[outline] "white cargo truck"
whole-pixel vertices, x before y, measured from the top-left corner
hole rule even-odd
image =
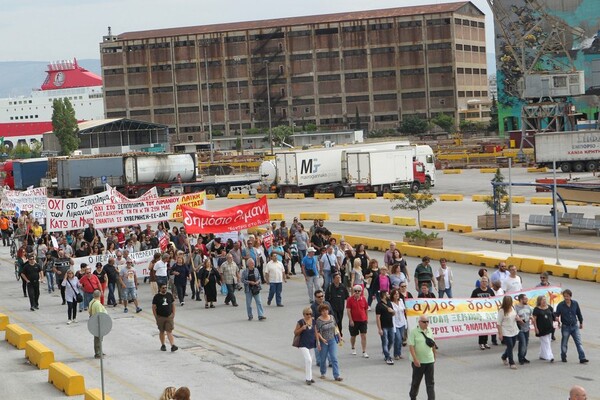
[[[598,171],[600,163],[600,131],[596,130],[582,131],[560,132],[539,133],[535,135],[535,160],[538,165],[552,168],[553,161],[556,161],[556,165],[564,172],[571,172]]]

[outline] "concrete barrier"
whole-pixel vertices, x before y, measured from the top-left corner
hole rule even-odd
[[[206,197],[207,200],[214,200],[216,199],[216,195],[212,194],[207,194]]]
[[[456,224],[448,224],[447,226],[447,230],[450,231],[464,233],[472,232],[472,226],[468,225]]]
[[[474,265],[480,266],[479,262],[478,257],[482,255],[478,253],[469,253],[460,251],[448,250],[444,250],[443,257],[447,259],[448,261],[457,263],[461,264]]]
[[[577,272],[578,268],[575,266],[568,266],[552,264],[544,264],[543,270],[549,273],[550,275],[560,277],[573,279],[577,279]]]
[[[568,200],[564,202],[566,203],[564,204],[571,206],[586,206],[589,204],[585,202],[574,201],[570,201]]]
[[[89,389],[85,390],[84,399],[85,400],[103,400],[102,393],[101,389],[97,388],[92,388],[94,389]],[[112,400],[112,398],[105,393],[104,400]]]
[[[496,173],[497,168],[480,168],[480,173]]]
[[[5,340],[12,345],[21,350],[25,348],[28,341],[33,339],[32,334],[16,324],[7,324],[5,331]]]
[[[284,214],[282,213],[269,213],[269,219],[272,221],[281,221],[285,219]]]
[[[491,200],[493,196],[489,195],[472,195],[472,202],[484,202],[487,200]]]
[[[406,197],[404,193],[384,193],[383,196],[384,199],[403,199]]]
[[[463,201],[464,197],[462,194],[440,194],[439,196],[439,200],[442,201]]]
[[[0,331],[4,331],[9,323],[9,318],[7,315],[3,314],[0,313]]]
[[[598,271],[600,267],[597,265],[588,265],[582,264],[584,265],[579,265],[577,269],[577,279],[581,280],[590,281],[596,281],[596,280],[598,276]]]
[[[31,340],[26,343],[25,353],[25,357],[30,361],[30,363],[36,366],[40,369],[48,369],[50,364],[55,363],[54,355],[53,351],[52,351],[40,342],[36,340]]]
[[[432,229],[436,229],[441,230],[445,229],[445,223],[441,221],[425,220],[421,220],[421,227],[423,228]]]
[[[377,198],[377,194],[375,193],[355,193],[354,196],[355,199],[375,199]]]
[[[258,199],[265,197],[268,199],[277,199],[278,197],[279,196],[275,193],[257,193],[256,195],[255,193],[255,198]]]
[[[477,264],[474,265],[484,266],[488,268],[493,268],[499,264],[499,263],[504,261],[507,259],[503,258],[495,257],[482,255],[477,257]],[[491,272],[489,275],[491,276]]]
[[[340,213],[339,216],[339,221],[344,221],[361,222],[365,222],[366,220],[366,215],[363,213]]]
[[[312,220],[316,219],[329,220],[329,213],[323,212],[301,212],[299,215],[299,219],[302,220]]]
[[[399,217],[393,217],[392,221],[393,225],[402,226],[416,226],[416,219],[413,217],[403,217],[397,216]]]
[[[389,224],[391,221],[391,219],[389,215],[377,214],[370,214],[369,221],[375,223]]]
[[[529,258],[523,258],[521,264],[521,271],[526,273],[539,274],[543,271],[544,262],[545,261],[541,259]]]
[[[443,169],[443,174],[462,174],[462,170],[460,169],[445,169],[444,171]]]
[[[335,199],[335,195],[332,193],[315,193],[314,196],[315,199]]]
[[[84,395],[85,391],[85,386],[84,377],[69,367],[65,364],[58,362],[50,364],[48,371],[48,382],[52,383],[55,387],[63,392],[68,396]]]
[[[527,172],[530,173],[544,173],[548,171],[549,170],[545,167],[538,168],[536,167],[530,167],[532,168],[527,168]]]
[[[525,203],[525,196],[512,196],[512,203]],[[506,202],[508,200],[508,196],[505,196],[501,199]]]
[[[415,193],[414,196],[415,199],[419,199],[430,198],[434,197],[430,194],[420,193]]]
[[[305,199],[305,194],[303,193],[288,193],[284,195],[285,200],[286,199]]]
[[[521,270],[522,258],[518,257],[508,257],[506,260],[506,264],[507,266],[511,265],[515,265],[519,271]]]
[[[248,193],[229,193],[227,196],[228,199],[247,199],[250,197]]]
[[[553,199],[548,197],[534,197],[530,198],[530,203],[534,205],[552,205],[553,203]]]

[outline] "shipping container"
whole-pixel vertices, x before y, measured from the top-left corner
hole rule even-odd
[[[554,161],[556,162],[556,166],[564,172],[572,172],[597,171],[600,163],[600,131],[596,130],[589,131],[580,131],[539,133],[535,135],[535,157],[536,163],[540,166],[552,167]]]

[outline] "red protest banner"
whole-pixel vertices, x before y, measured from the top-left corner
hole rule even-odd
[[[192,234],[233,232],[249,228],[255,226],[269,223],[269,214],[266,196],[258,200],[258,201],[233,207],[218,211],[210,211],[188,207],[184,205],[181,206],[183,214],[183,223],[187,233]]]

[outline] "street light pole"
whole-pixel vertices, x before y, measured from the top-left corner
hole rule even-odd
[[[204,47],[204,57],[205,71],[207,90],[207,98],[208,114],[209,134],[210,156],[210,162],[212,163],[214,162],[213,149],[214,151],[213,144],[212,127],[211,116],[210,93],[210,88],[208,72],[208,67],[207,54],[206,47]]]
[[[266,67],[267,88],[268,104],[268,118],[269,130],[269,134],[270,150],[272,156],[273,154],[273,150],[272,129],[271,108],[270,97],[269,71],[269,61],[265,59],[264,63]]]

